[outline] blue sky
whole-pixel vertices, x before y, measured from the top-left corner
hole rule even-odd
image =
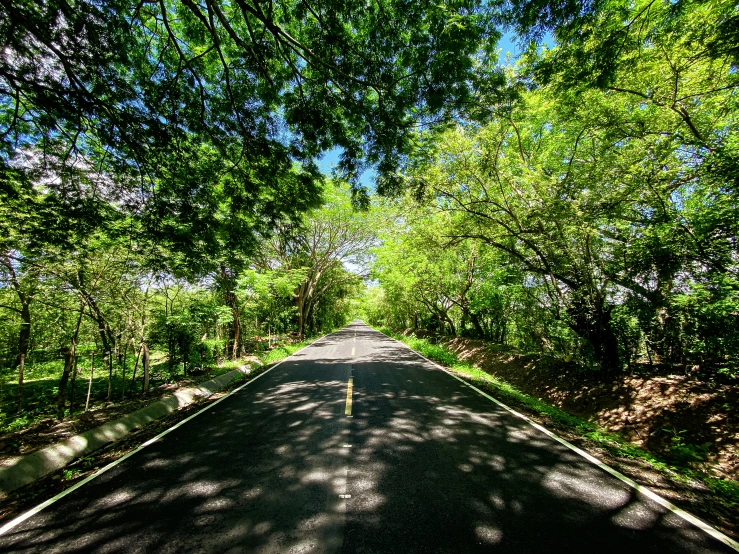
[[[514,32],[506,32],[501,38],[498,43],[498,48],[500,49],[499,58],[499,64],[504,64],[506,59],[507,53],[510,52],[512,61],[515,61],[520,55],[520,48],[516,45],[515,41],[517,37]]]

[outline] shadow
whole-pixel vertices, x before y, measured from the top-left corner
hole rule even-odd
[[[509,552],[729,552],[722,545],[609,476],[522,421],[501,410],[468,387],[424,362],[393,340],[356,323],[292,357],[245,388],[1,537],[2,552],[461,552],[482,551]],[[354,388],[352,417],[345,416],[346,383],[351,376]]]
[[[718,464],[727,476],[739,472],[739,458],[735,454],[739,446],[736,422],[739,418],[739,387],[723,383],[703,380],[691,374],[664,374],[639,368],[614,374],[580,370],[563,362],[546,364],[535,363],[535,357],[494,351],[486,341],[462,338],[438,337],[439,341],[464,360],[534,396],[582,418],[621,434],[628,440],[674,463],[685,465],[708,457],[712,464]]]

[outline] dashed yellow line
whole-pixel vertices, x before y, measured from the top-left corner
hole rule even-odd
[[[353,357],[355,354],[355,349],[353,346],[351,354]]]
[[[346,397],[346,402],[345,415],[350,416],[352,411],[352,405],[353,383],[353,378],[350,378],[348,381]]]

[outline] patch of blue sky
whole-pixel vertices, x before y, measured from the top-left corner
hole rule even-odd
[[[330,176],[333,172],[334,168],[338,165],[342,152],[342,148],[336,147],[324,153],[317,161],[317,165],[320,171],[325,175]],[[360,185],[367,188],[373,192],[375,189],[375,180],[377,176],[377,171],[373,168],[368,168],[360,174],[359,181]]]
[[[498,42],[499,54],[498,64],[502,65],[513,64],[522,56],[528,44],[523,40],[512,30],[506,30]],[[540,47],[552,48],[556,45],[556,41],[551,33],[547,33],[540,39],[539,44]]]

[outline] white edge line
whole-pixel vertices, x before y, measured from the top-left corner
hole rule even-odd
[[[525,421],[548,436],[581,456],[590,462],[683,519],[739,553],[739,543],[692,514],[676,506],[650,489],[637,483],[617,470],[607,465],[590,454],[557,435],[535,422],[525,415],[520,413],[471,384],[437,363],[427,358],[401,341],[371,327],[370,328],[394,340],[418,356],[474,390],[515,416]]]
[[[205,412],[224,400],[257,380],[297,354],[335,333],[331,333],[319,338],[278,362],[273,366],[242,385],[234,389],[221,398],[213,402],[194,414],[181,421],[140,445],[135,449],[100,469],[88,477],[17,517],[0,527],[0,537],[4,534],[49,506],[126,460],[148,446],[158,441],[163,437],[198,416]]]

